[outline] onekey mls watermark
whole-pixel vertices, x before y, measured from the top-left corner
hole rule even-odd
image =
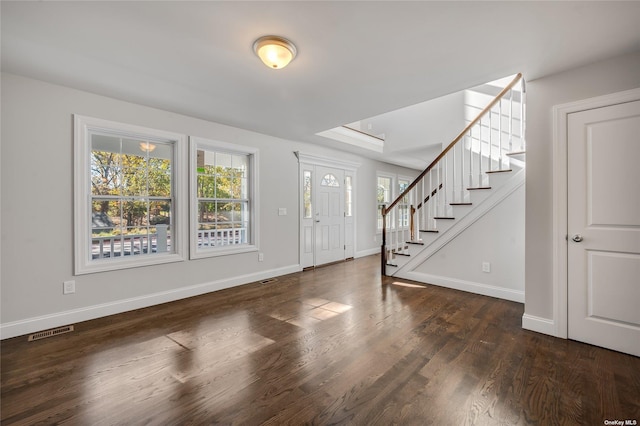
[[[604,425],[617,426],[636,426],[638,423],[636,419],[629,419],[621,420],[615,419],[617,420],[611,420],[607,419],[603,421]]]

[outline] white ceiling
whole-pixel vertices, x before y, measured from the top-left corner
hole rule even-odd
[[[528,81],[612,56],[640,50],[640,2],[518,2],[328,1],[186,2],[152,1],[130,2],[0,2],[2,70],[279,137],[335,147],[385,160],[394,149],[390,147],[381,155],[314,135],[321,131],[409,106],[522,71]],[[251,49],[254,40],[267,33],[288,37],[298,47],[298,56],[286,69],[270,70],[259,61]]]

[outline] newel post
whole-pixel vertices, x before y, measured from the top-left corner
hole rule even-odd
[[[387,261],[386,256],[386,217],[387,213],[386,209],[386,205],[382,205],[382,231],[381,254],[381,275],[382,277],[386,276],[386,265]]]

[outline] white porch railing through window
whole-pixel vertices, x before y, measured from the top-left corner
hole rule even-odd
[[[156,225],[157,233],[121,235],[100,237],[92,237],[92,259],[98,259],[122,256],[130,256],[168,252],[171,251],[171,236],[167,234],[167,226]],[[235,245],[247,243],[248,234],[246,226],[239,228],[231,228],[211,230],[198,230],[198,247],[211,247]]]
[[[244,244],[248,242],[247,237],[248,237],[247,228],[242,227],[240,228],[231,228],[211,230],[198,230],[198,247],[211,247]]]

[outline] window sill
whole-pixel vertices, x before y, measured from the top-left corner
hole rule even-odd
[[[210,248],[197,250],[192,250],[192,255],[191,253],[190,259],[198,259],[216,257],[222,256],[239,254],[252,252],[256,252],[259,250],[257,246],[253,245],[243,245],[239,247],[223,246]]]
[[[121,258],[109,258],[89,261],[88,263],[76,266],[75,275],[81,275],[93,273],[114,271],[133,268],[156,265],[169,263],[180,262],[185,260],[181,255],[173,253],[161,254],[131,257],[127,256]]]

